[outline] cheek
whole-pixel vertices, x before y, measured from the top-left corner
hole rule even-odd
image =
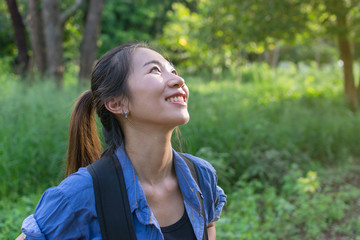
[[[190,91],[187,85],[185,84],[184,83],[183,89],[187,94],[187,95],[189,99]]]
[[[132,95],[131,101],[130,102],[130,106],[133,108],[139,108],[148,111],[157,106],[163,101],[162,96],[160,91],[153,90],[149,89],[143,89],[137,89]]]
[[[136,78],[130,83],[129,88],[130,93],[131,97],[131,100],[129,104],[130,108],[130,111],[137,111],[135,112],[141,111],[149,113],[151,110],[155,111],[159,111],[158,107],[162,105],[165,101],[163,93],[166,86],[162,81],[154,77],[146,77],[142,78]]]

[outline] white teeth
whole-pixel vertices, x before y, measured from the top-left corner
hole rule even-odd
[[[167,99],[166,101],[169,102],[178,102],[179,101],[184,102],[184,97],[183,96],[180,96],[176,97],[172,97]]]

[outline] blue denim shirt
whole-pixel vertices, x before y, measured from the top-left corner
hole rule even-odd
[[[22,231],[26,235],[26,239],[60,239],[64,240],[69,239],[102,239],[99,223],[96,212],[95,201],[92,178],[86,168],[80,168],[77,172],[71,175],[61,182],[58,186],[50,188],[45,191],[36,208],[34,214],[27,217],[24,221],[22,227]],[[200,211],[200,203],[196,195],[196,191],[200,191],[203,198],[206,220],[206,225],[219,219],[223,207],[226,201],[226,196],[221,188],[217,184],[217,177],[214,169],[209,163],[202,159],[186,154],[185,155],[193,161],[197,167],[202,191],[192,177],[189,169],[185,162],[177,152],[173,151],[175,171],[183,197],[185,207],[196,236],[198,240],[202,239],[204,228],[204,221]],[[137,239],[163,239],[160,227],[149,206],[134,169],[122,145],[115,151],[118,158],[123,169],[126,186]]]

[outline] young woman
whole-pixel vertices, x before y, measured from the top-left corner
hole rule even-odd
[[[36,208],[35,213],[24,220],[21,234],[17,239],[102,239],[99,221],[96,209],[92,178],[86,166],[100,158],[102,153],[100,142],[97,133],[94,114],[95,109],[101,121],[105,140],[109,148],[103,154],[108,155],[115,154],[122,168],[131,212],[131,216],[137,239],[203,239],[205,230],[209,239],[217,239],[214,222],[218,220],[226,199],[224,192],[217,184],[215,169],[206,161],[187,154],[183,154],[193,162],[197,169],[200,187],[196,182],[182,156],[172,149],[171,137],[175,128],[189,121],[188,105],[189,91],[183,78],[179,76],[173,66],[162,55],[142,44],[125,44],[112,49],[99,59],[92,73],[91,88],[80,96],[76,105],[71,119],[67,165],[67,178],[56,187],[48,189],[43,195]],[[197,192],[202,196],[206,223],[200,213],[201,205]]]

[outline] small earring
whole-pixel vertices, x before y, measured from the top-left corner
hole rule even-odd
[[[128,113],[130,112],[126,111],[124,112],[124,116],[127,120],[128,117]]]

